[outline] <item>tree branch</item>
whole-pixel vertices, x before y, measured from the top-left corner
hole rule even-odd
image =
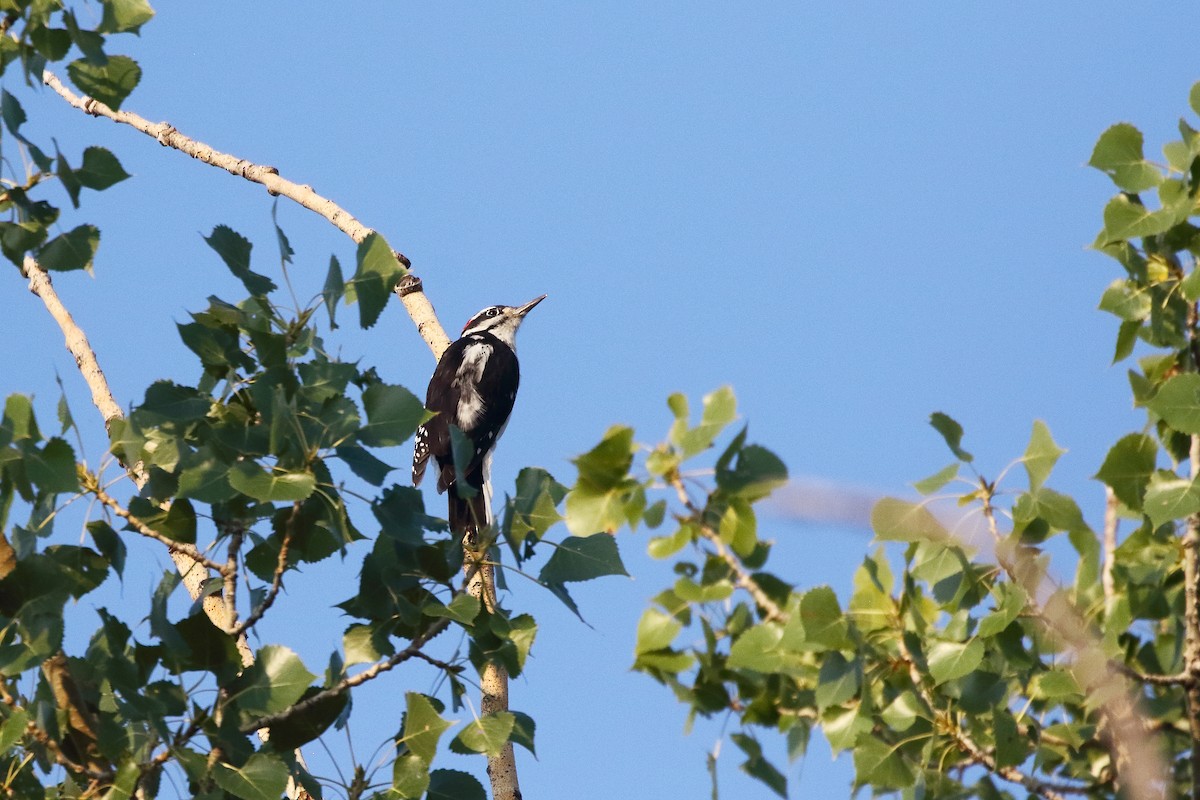
[[[294,526],[302,505],[300,501],[294,501],[293,510],[287,521],[282,539],[275,569],[272,578],[272,584],[260,605],[253,609],[246,619],[233,627],[229,634],[236,636],[241,636],[258,622],[273,604],[282,586],[282,577],[287,565],[290,543],[294,533]]]
[[[91,97],[75,95],[52,71],[45,70],[42,77],[43,81],[70,105],[92,116],[104,117],[114,122],[131,126],[166,146],[184,153],[202,162],[224,170],[233,175],[264,186],[271,195],[281,195],[322,216],[357,243],[364,241],[373,231],[337,204],[315,192],[311,186],[299,184],[280,176],[276,167],[257,164],[217,150],[182,133],[167,122],[153,123],[133,112],[116,110]],[[419,279],[414,290],[397,292],[420,335],[438,358],[449,344],[449,340],[426,296],[419,289]],[[407,268],[411,263],[402,254],[396,253],[398,260]]]
[[[99,486],[96,476],[89,474],[85,476],[85,490],[95,496],[100,503],[112,510],[114,514],[123,519],[138,533],[163,544],[173,555],[178,554],[186,556],[197,564],[227,576],[228,565],[223,565],[208,558],[192,544],[178,541],[164,535],[155,530],[142,519],[133,514]]]
[[[719,533],[703,522],[703,513],[692,501],[678,473],[670,477],[670,483],[675,489],[681,501],[695,520],[699,532],[714,548],[718,557],[722,559],[734,574],[736,585],[749,593],[756,603],[764,612],[763,620],[786,624],[789,619],[789,614],[764,592],[736,555],[732,553],[722,540]]]
[[[123,417],[121,409],[114,398],[87,337],[58,297],[49,275],[32,257],[26,256],[23,261],[22,272],[29,282],[29,290],[39,297],[63,333],[66,347],[73,357],[92,395],[94,405],[100,411],[107,429],[112,420]]]
[[[1187,713],[1192,739],[1191,758],[1193,797],[1200,797],[1200,679],[1200,602],[1198,583],[1200,576],[1200,514],[1193,514],[1187,518],[1185,533],[1182,540],[1184,566],[1185,634],[1184,670],[1192,679],[1187,691]],[[1194,482],[1200,472],[1200,435],[1192,434],[1190,442],[1190,474]]]
[[[282,711],[256,719],[241,728],[242,733],[249,733],[274,726],[324,701],[375,678],[407,660],[416,657],[423,657],[419,649],[449,626],[449,619],[443,618],[437,621],[424,633],[414,638],[406,648],[381,661],[377,662],[371,667],[353,676],[347,677],[332,687],[310,697]]]
[[[1114,492],[1111,487],[1105,486],[1105,509],[1103,539],[1102,587],[1106,605],[1114,597],[1114,578],[1113,573],[1115,561],[1115,552],[1117,545],[1118,518],[1117,511],[1117,500]]]
[[[489,613],[497,613],[494,564],[486,558],[487,545],[476,551],[471,548],[464,536],[463,543],[467,592],[480,600]],[[496,756],[488,756],[487,772],[491,783],[493,800],[521,800],[513,743],[508,740]],[[485,715],[509,711],[509,676],[505,667],[492,661],[486,661],[480,671],[481,713]]]
[[[995,486],[981,479],[979,495],[984,517],[997,544],[995,554],[997,561],[1011,581],[1024,589],[1028,598],[1027,606],[1043,623],[1047,631],[1072,650],[1075,656],[1070,669],[1090,697],[1099,698],[1098,708],[1102,727],[1108,730],[1112,760],[1115,770],[1114,787],[1139,800],[1164,797],[1163,784],[1166,767],[1152,740],[1147,735],[1148,729],[1127,686],[1117,677],[1135,671],[1108,657],[1083,617],[1062,591],[1055,591],[1043,601],[1045,574],[1032,557],[1020,550],[999,533],[993,501]]]
[[[1065,800],[1062,790],[1073,791],[1075,787],[1063,786],[1040,780],[1012,766],[999,766],[994,757],[976,743],[951,715],[937,709],[935,698],[929,690],[919,669],[901,634],[896,638],[901,657],[907,665],[911,682],[932,720],[942,720],[944,727],[956,744],[972,762],[987,769],[1005,780],[1022,785],[1029,791],[1048,800]],[[900,610],[893,598],[894,610],[898,617]]]

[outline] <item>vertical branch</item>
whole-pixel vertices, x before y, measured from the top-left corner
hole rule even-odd
[[[486,559],[486,547],[479,551],[470,550],[464,537],[465,567],[468,571],[467,592],[482,602],[488,613],[495,613],[497,606],[495,583],[495,565]],[[492,787],[493,800],[521,800],[513,743],[508,741],[497,756],[489,756],[487,771]],[[481,713],[486,715],[509,710],[508,686],[509,678],[506,668],[489,660],[484,665],[480,675],[481,697]]]
[[[26,256],[22,265],[22,273],[29,280],[29,290],[40,299],[63,333],[65,346],[73,357],[92,395],[93,403],[103,418],[106,429],[110,428],[113,420],[125,418],[114,397],[93,349],[84,333],[59,298],[48,273],[31,257]],[[204,584],[211,574],[207,566],[177,548],[169,553],[191,598],[195,600],[202,596]],[[237,621],[231,618],[224,599],[217,595],[208,595],[203,600],[202,607],[207,617],[221,630],[229,630]],[[244,668],[252,665],[255,660],[245,634],[241,633],[234,640]],[[140,489],[147,480],[147,476],[140,464],[124,464],[128,474]],[[287,797],[301,799],[309,796],[289,778]],[[295,756],[303,763],[303,757],[298,749]],[[260,732],[260,737],[266,742],[266,730]]]
[[[1113,572],[1118,529],[1117,500],[1111,487],[1105,486],[1106,497],[1103,536],[1103,559],[1101,579],[1104,597],[1107,605],[1114,595],[1114,587]]]
[[[1194,514],[1188,517],[1182,542],[1183,548],[1185,591],[1185,672],[1193,677],[1187,688],[1187,709],[1192,741],[1191,757],[1193,797],[1200,797],[1200,679],[1200,631],[1200,606],[1197,583],[1200,572],[1197,561],[1200,556],[1200,514]],[[1192,434],[1190,448],[1190,474],[1194,482],[1200,472],[1200,435]]]
[[[422,337],[430,347],[437,362],[451,343],[438,320],[431,304],[423,291],[422,281],[416,276],[410,274],[402,278],[395,291],[405,306]],[[487,560],[487,545],[476,551],[471,545],[472,537],[463,535],[464,566],[467,593],[480,600],[489,613],[495,613],[497,606],[494,564]],[[492,800],[521,800],[514,748],[511,741],[506,743],[496,757],[489,756],[487,771],[492,787]],[[481,711],[484,715],[509,711],[509,675],[502,665],[489,661],[484,664],[480,677],[481,697]],[[489,521],[494,517],[489,506],[483,516]],[[490,497],[485,493],[482,499],[483,503],[490,503]]]

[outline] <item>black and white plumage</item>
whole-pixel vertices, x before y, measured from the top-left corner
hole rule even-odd
[[[473,536],[480,526],[492,525],[490,471],[492,453],[507,424],[519,385],[519,367],[516,354],[515,335],[524,317],[547,296],[543,295],[521,306],[493,306],[483,309],[466,324],[459,339],[450,345],[442,355],[428,386],[425,408],[437,414],[417,430],[413,462],[413,484],[419,486],[431,456],[437,464],[437,491],[448,492],[450,526],[453,533]],[[452,452],[451,425],[455,426],[471,444],[470,459],[462,470],[463,479],[474,491],[460,492]]]

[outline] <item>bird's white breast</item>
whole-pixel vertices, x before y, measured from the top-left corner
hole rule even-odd
[[[463,358],[456,372],[455,379],[459,393],[458,405],[456,410],[457,426],[465,432],[474,428],[484,412],[485,404],[479,393],[478,388],[492,352],[492,346],[482,341],[481,336],[479,341],[471,343],[464,351]]]

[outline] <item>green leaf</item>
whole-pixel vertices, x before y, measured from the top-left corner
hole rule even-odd
[[[393,781],[392,792],[397,796],[406,800],[416,800],[424,794],[430,783],[429,763],[415,754],[409,753],[395,759],[393,766]]]
[[[141,69],[135,61],[125,55],[108,56],[106,65],[98,65],[90,62],[86,59],[78,59],[67,65],[67,71],[71,80],[80,90],[113,109],[118,110],[123,101],[128,97],[141,79]]]
[[[352,281],[359,306],[361,328],[370,329],[378,319],[396,285],[407,272],[385,239],[377,233],[372,233],[358,245],[356,257],[357,269]]]
[[[977,636],[981,639],[997,635],[1006,629],[1025,610],[1027,603],[1027,595],[1021,587],[1015,584],[1001,584],[992,590],[1003,594],[996,609],[982,618],[977,630]]]
[[[1193,85],[1189,93],[1189,104],[1193,112],[1200,115],[1200,82]]]
[[[11,443],[25,440],[40,441],[42,437],[35,420],[30,396],[13,393],[6,398],[3,416],[0,422],[0,446],[6,446]]]
[[[434,705],[427,696],[414,692],[406,692],[406,711],[402,739],[410,751],[430,764],[436,753],[438,742],[442,734],[455,723],[441,717]]]
[[[355,445],[344,445],[335,448],[335,453],[350,469],[356,475],[374,486],[382,486],[387,474],[395,468],[384,462],[362,447]]]
[[[747,669],[766,674],[777,672],[782,668],[785,662],[784,655],[778,650],[783,637],[783,630],[779,625],[771,623],[761,623],[746,630],[736,638],[730,648],[726,665],[731,669]]]
[[[1046,424],[1040,420],[1034,422],[1027,449],[1022,460],[1028,475],[1031,490],[1036,490],[1042,486],[1060,456],[1066,452],[1055,443]]]
[[[957,476],[961,462],[954,462],[928,477],[914,483],[913,485],[917,492],[925,496],[932,494],[945,486]]]
[[[1070,671],[1063,669],[1055,669],[1035,675],[1030,685],[1030,696],[1036,699],[1059,700],[1070,698],[1081,698],[1083,693],[1075,677]]]
[[[277,288],[275,283],[266,276],[253,272],[250,267],[250,256],[252,245],[247,239],[226,225],[216,225],[209,237],[201,237],[220,257],[232,274],[240,280],[251,295],[260,296],[268,294]]]
[[[230,465],[218,458],[214,450],[206,445],[198,450],[181,456],[179,467],[178,498],[191,498],[204,503],[215,503],[230,499],[236,495],[228,480]]]
[[[749,758],[738,767],[746,774],[758,780],[780,797],[787,799],[787,778],[765,758],[760,744],[752,737],[743,733],[733,733],[730,738]]]
[[[3,120],[5,126],[12,134],[16,135],[21,125],[26,121],[27,117],[16,97],[12,95],[6,90],[1,90],[0,95],[0,116]]]
[[[1182,219],[1178,209],[1167,207],[1152,212],[1142,204],[1132,199],[1127,194],[1118,194],[1109,201],[1104,210],[1104,231],[1102,235],[1105,243],[1109,243],[1164,233]]]
[[[880,716],[887,725],[897,731],[907,731],[918,718],[924,718],[926,713],[918,702],[914,693],[910,691],[903,691],[886,707],[880,712]]]
[[[1116,279],[1103,293],[1099,306],[1100,310],[1106,311],[1125,321],[1141,322],[1151,315],[1151,292],[1146,288],[1138,285],[1135,281],[1124,279]]]
[[[605,434],[602,440],[591,450],[571,461],[578,469],[579,483],[587,483],[590,488],[596,490],[608,490],[622,486],[629,472],[635,450],[633,442],[633,429],[625,426],[613,426]]]
[[[1157,186],[1162,180],[1162,175],[1156,167],[1144,160],[1143,149],[1143,136],[1137,128],[1127,123],[1119,123],[1107,129],[1098,140],[1088,164],[1108,174],[1120,189],[1127,192],[1138,193]]]
[[[539,582],[548,583],[581,582],[608,575],[628,575],[620,557],[615,539],[610,536],[593,536],[589,537],[568,537],[559,544],[539,574]]]
[[[851,699],[858,693],[861,679],[860,665],[857,660],[848,660],[840,652],[834,651],[827,654],[822,660],[815,695],[815,701],[818,709],[822,711],[832,705],[839,705]]]
[[[800,618],[805,636],[805,641],[834,649],[849,648],[848,624],[843,614],[833,589],[827,586],[818,586],[803,593],[800,603]]]
[[[400,445],[411,437],[419,426],[430,417],[422,402],[406,388],[382,383],[374,383],[363,392],[362,400],[368,421],[359,431],[358,438],[363,444],[373,447],[387,447]]]
[[[470,723],[456,736],[451,748],[456,752],[474,752],[483,753],[495,757],[508,741],[515,724],[515,716],[510,712],[501,711],[492,713],[476,719]]]
[[[1168,379],[1154,396],[1144,404],[1159,416],[1172,428],[1183,433],[1194,434],[1200,433],[1200,374],[1187,372],[1178,374]]]
[[[471,625],[480,612],[480,602],[478,598],[466,593],[459,593],[447,606],[435,601],[430,602],[422,609],[424,614],[433,617],[445,617],[466,625]]]
[[[28,722],[28,714],[24,709],[16,708],[0,727],[0,752],[6,752],[23,738]]]
[[[622,489],[598,490],[582,481],[567,494],[564,510],[566,514],[565,519],[568,530],[576,537],[592,537],[596,534],[606,535],[615,533],[627,521],[626,502],[630,489]]]
[[[98,31],[104,33],[132,32],[136,33],[140,27],[154,16],[154,11],[146,0],[106,0],[103,4],[103,16]]]
[[[647,609],[643,614],[638,625],[635,653],[639,655],[664,649],[670,646],[678,634],[682,629],[682,625],[675,619],[655,609]]]
[[[942,412],[934,412],[930,418],[930,425],[942,435],[947,445],[958,460],[970,463],[974,457],[960,447],[962,437],[964,432],[962,426],[956,421]]]
[[[73,172],[76,181],[83,186],[97,191],[106,189],[126,179],[131,177],[123,168],[116,156],[103,147],[91,146],[84,150],[81,167]]]
[[[1118,330],[1112,363],[1118,363],[1131,355],[1138,338],[1142,325],[1138,322],[1122,322]]]
[[[66,271],[91,268],[93,259],[100,241],[100,230],[91,224],[84,224],[54,238],[41,247],[37,255],[40,265],[47,270]]]
[[[731,387],[725,386],[705,396],[701,422],[696,428],[689,428],[689,412],[686,397],[681,394],[674,394],[667,401],[676,418],[670,430],[668,439],[681,451],[682,458],[689,458],[712,446],[714,440],[726,426],[736,419],[736,399]]]
[[[1169,472],[1155,472],[1150,476],[1143,503],[1143,510],[1155,527],[1169,521],[1182,519],[1200,511],[1200,487],[1192,480],[1180,478]]]
[[[371,663],[379,660],[385,655],[390,655],[394,650],[385,631],[380,629],[378,625],[355,624],[350,626],[343,635],[343,647],[345,659],[345,666],[349,667],[362,663]]]
[[[732,469],[726,468],[728,452],[716,466],[716,484],[721,491],[740,497],[752,502],[767,496],[776,488],[786,483],[788,476],[786,466],[774,453],[758,445],[745,445],[736,450],[736,463]]]
[[[915,542],[922,541],[944,542],[951,536],[941,524],[925,506],[894,498],[887,497],[880,500],[872,507],[871,518],[872,527],[878,539],[885,540]]]
[[[856,774],[856,783],[871,786],[875,792],[882,794],[888,790],[906,789],[915,783],[916,775],[905,759],[900,749],[879,738],[871,737],[862,737],[854,748],[854,762]]]
[[[220,788],[242,800],[279,800],[285,790],[288,776],[288,768],[278,757],[267,753],[260,752],[251,755],[240,768],[220,761],[212,772],[212,777]]]
[[[1094,477],[1110,487],[1118,500],[1134,511],[1142,510],[1142,498],[1154,469],[1157,455],[1157,445],[1152,437],[1138,433],[1131,433],[1121,438],[1109,451],[1100,469]]]
[[[932,643],[927,653],[927,660],[930,674],[937,685],[964,676],[975,670],[981,662],[985,651],[983,643],[980,639],[974,639],[966,643],[940,641]]]
[[[79,484],[73,447],[62,438],[54,437],[47,441],[40,451],[31,448],[25,452],[24,463],[29,480],[43,491],[50,493],[79,492]]]
[[[247,668],[229,687],[229,692],[247,721],[281,711],[295,703],[309,687],[316,677],[306,669],[297,654],[284,646],[268,645],[259,650],[254,664]]]
[[[331,255],[326,279],[322,293],[323,300],[329,317],[331,330],[337,328],[335,320],[337,304],[345,294],[345,282],[340,264],[335,255]]]
[[[998,708],[993,713],[993,721],[992,728],[995,741],[997,767],[1010,767],[1019,765],[1026,760],[1031,743],[1020,733],[1015,718],[1007,710]]]
[[[316,485],[316,478],[310,471],[291,472],[276,470],[268,473],[253,462],[243,461],[235,464],[228,472],[228,482],[233,489],[259,501],[267,502],[304,500],[312,494]]]
[[[487,794],[483,787],[475,777],[467,773],[445,769],[439,769],[431,772],[425,800],[487,800]]]
[[[41,55],[49,61],[58,61],[65,57],[69,51],[72,44],[70,32],[64,29],[42,26],[31,29],[26,27],[30,41]]]

